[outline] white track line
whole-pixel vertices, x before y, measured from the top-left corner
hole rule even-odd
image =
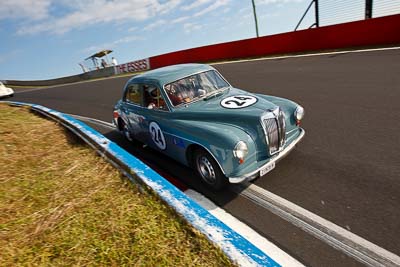
[[[109,128],[114,130],[117,127],[114,124],[99,120],[91,118],[78,115],[70,114],[65,114],[82,121],[91,123],[97,125]]]
[[[236,63],[248,62],[257,61],[272,60],[281,59],[296,58],[309,57],[318,56],[335,55],[339,54],[358,53],[371,52],[382,51],[395,50],[399,50],[400,48],[400,47],[387,47],[385,48],[366,49],[352,50],[341,51],[329,52],[312,53],[308,54],[291,55],[279,56],[274,56],[251,59],[236,60],[223,62],[212,63],[211,65],[229,64]]]
[[[245,184],[234,185],[230,187],[234,192],[245,197],[254,203],[268,210],[307,232],[324,242],[363,263],[370,266],[387,266],[400,267],[400,257],[395,254],[384,249],[361,237],[356,235],[345,229],[283,198],[253,184],[247,183]],[[267,240],[255,235],[249,231],[241,229],[243,225],[238,228],[237,223],[231,223],[232,219],[225,219],[227,214],[222,209],[217,210],[216,206],[209,201],[205,201],[198,193],[187,191],[190,195],[199,200],[199,204],[202,205],[214,215],[240,234],[245,237],[249,237],[248,241],[255,240],[253,244],[263,250],[261,247],[268,247],[268,255],[274,251],[274,245]],[[298,262],[279,249],[272,253],[280,262],[288,260],[295,265],[288,264],[283,266],[301,266]],[[110,128],[115,129],[113,124],[96,119],[70,114],[72,117]],[[262,246],[257,242],[261,242]]]
[[[257,61],[270,60],[280,59],[295,58],[307,57],[320,56],[331,55],[342,54],[353,53],[374,52],[378,51],[399,50],[400,47],[388,47],[386,48],[364,49],[329,52],[314,53],[306,54],[293,55],[264,57],[260,58],[252,59],[248,59],[229,61],[222,62],[210,63],[210,65],[214,65],[227,64],[247,62]],[[98,79],[92,80],[83,81],[58,85],[46,86],[46,87],[30,89],[22,91],[15,91],[14,94],[20,94],[22,93],[50,89],[55,87],[66,86],[73,84],[85,83],[90,82],[108,79],[120,78],[121,76],[112,76],[110,77],[106,77]],[[132,76],[136,75],[141,73],[132,73]],[[129,75],[122,76],[123,77],[130,76]]]
[[[400,266],[400,257],[362,238],[341,227],[340,227],[325,219],[305,209],[298,206],[291,202],[253,184],[232,186],[233,191],[245,197],[255,203],[265,208],[296,226],[311,234],[321,240],[361,262],[370,266]]]
[[[268,255],[282,266],[299,267],[303,265],[285,252],[280,249],[275,245],[257,233],[252,229],[222,209],[218,207],[213,203],[199,193],[190,189],[184,192],[184,193],[191,198],[201,206],[210,212],[214,216],[236,232],[241,235],[245,238],[251,243],[262,251]],[[109,128],[115,129],[115,125],[103,121],[78,115],[68,114],[70,116],[80,120]]]
[[[190,189],[184,192],[184,193],[201,206],[229,227],[242,236],[282,266],[305,266],[299,262],[265,238],[260,235],[251,228],[233,216],[217,206],[212,202],[208,199],[199,193]]]
[[[60,84],[45,86],[31,86],[32,87],[36,87],[36,88],[19,91],[16,91],[14,90],[14,93],[20,93],[36,91],[50,89],[56,87],[60,87],[78,84],[84,83],[93,82],[104,80],[121,78],[129,76],[139,75],[140,74],[144,72],[135,72],[133,73],[128,73],[124,75],[108,76],[110,77],[97,78],[89,80],[85,80],[76,82],[72,82],[68,83]],[[30,86],[13,86],[14,88],[15,89],[28,87]]]
[[[45,87],[30,89],[25,90],[21,91],[14,91],[14,94],[20,94],[28,92],[38,91],[52,89],[54,87],[59,87],[57,86],[48,86],[50,87]]]

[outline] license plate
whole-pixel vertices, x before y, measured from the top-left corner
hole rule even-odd
[[[268,163],[264,168],[260,170],[260,177],[266,174],[275,168],[275,162],[270,162],[272,163]]]

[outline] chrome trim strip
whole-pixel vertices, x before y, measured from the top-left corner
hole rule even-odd
[[[295,140],[278,154],[262,166],[255,170],[249,173],[242,176],[236,177],[230,177],[228,178],[230,183],[240,183],[246,180],[250,180],[250,179],[258,177],[259,173],[260,170],[272,162],[277,162],[287,155],[296,145],[297,144],[301,141],[305,134],[305,130],[301,128],[299,128],[301,132],[300,133],[296,140]]]
[[[286,135],[287,135],[293,132],[294,131],[298,130],[299,129],[295,128],[291,130],[287,132],[286,131]]]
[[[169,107],[168,106],[167,104],[168,109],[170,110],[166,111],[168,110],[157,109],[159,108],[154,109],[150,109],[147,107],[142,106],[129,101],[125,101],[122,103],[126,103],[124,104],[128,105],[138,108],[142,110],[149,110],[163,112],[170,113],[171,111]],[[134,113],[133,111],[132,113]]]

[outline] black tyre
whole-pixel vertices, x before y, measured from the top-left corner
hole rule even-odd
[[[124,136],[128,141],[132,142],[135,140],[132,137],[127,125],[124,122],[120,121],[120,122],[122,125],[122,132]]]
[[[195,152],[194,161],[194,167],[202,180],[207,186],[216,191],[224,189],[228,184],[228,180],[222,172],[219,166],[212,156],[204,150],[200,149]]]

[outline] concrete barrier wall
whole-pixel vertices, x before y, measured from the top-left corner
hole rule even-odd
[[[4,82],[8,85],[13,86],[47,86],[64,84],[78,82],[92,79],[99,78],[107,77],[115,75],[115,69],[116,68],[112,67],[105,68],[88,72],[77,75],[53,79],[45,80],[24,81],[12,80],[7,80]]]
[[[146,62],[145,66],[154,69],[169,65],[185,63],[192,63],[211,62],[221,60],[256,57],[278,54],[285,54],[334,49],[338,49],[367,46],[372,46],[393,45],[400,44],[400,15],[393,15],[384,17],[305,30],[237,41],[218,44],[184,50],[151,57]],[[35,81],[17,81],[11,80],[5,81],[8,85],[33,86],[45,86],[76,82],[115,75],[116,71],[114,67],[109,67],[104,69],[89,72],[78,75],[49,80]],[[126,68],[130,73],[130,69],[136,70],[136,63],[141,61],[139,61],[118,65],[123,66],[127,65]]]
[[[201,47],[174,52],[153,57],[150,58],[150,64],[153,69],[169,65],[196,62],[208,62],[231,59],[255,57],[277,54],[286,54],[291,53],[321,50],[350,48],[352,47],[385,45],[400,44],[400,15],[394,15],[385,17],[378,18],[323,27],[256,38],[249,39]]]

